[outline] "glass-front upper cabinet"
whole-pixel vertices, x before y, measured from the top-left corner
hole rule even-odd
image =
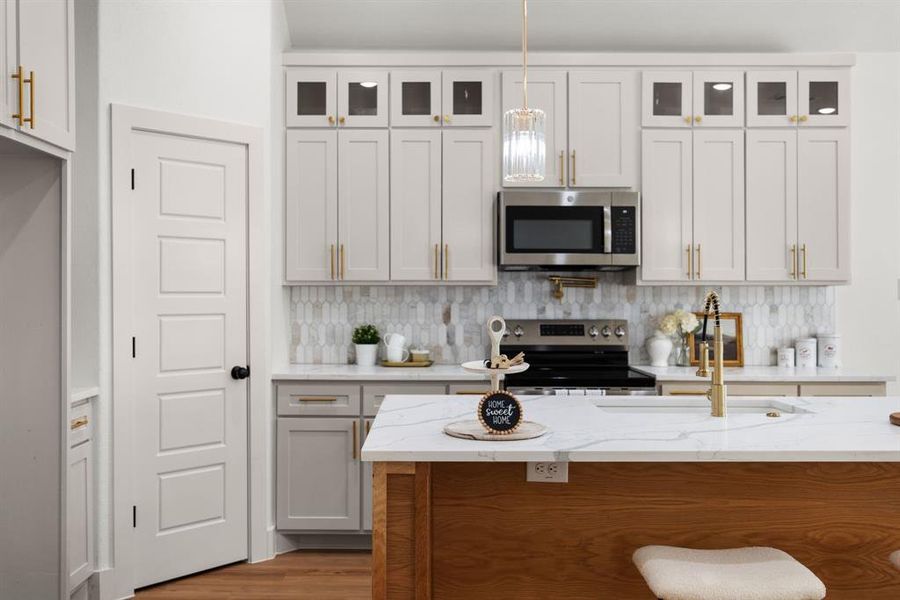
[[[818,126],[849,126],[850,104],[849,81],[849,70],[801,70],[798,74],[798,94],[800,103],[799,118],[801,125]]]
[[[795,125],[798,121],[797,71],[755,71],[747,73],[747,125],[751,127],[781,127]]]
[[[444,126],[491,126],[493,122],[494,91],[496,75],[495,71],[475,70],[455,70],[442,72],[442,120]]]
[[[652,127],[690,127],[692,123],[692,72],[673,71],[663,72],[643,72],[642,101],[642,125]]]
[[[391,125],[405,127],[440,127],[442,119],[441,108],[441,72],[437,70],[414,71],[410,70],[391,71]]]
[[[337,72],[333,70],[307,69],[287,69],[285,75],[285,126],[290,127],[331,127],[337,124]]]
[[[387,71],[362,70],[338,71],[338,127],[388,127],[388,75]]]
[[[849,124],[849,76],[847,70],[803,70],[799,71],[757,71],[747,73],[747,125],[751,127],[818,126],[845,126]]]
[[[740,71],[705,71],[693,73],[693,126],[698,127],[742,127],[744,123],[744,73]]]

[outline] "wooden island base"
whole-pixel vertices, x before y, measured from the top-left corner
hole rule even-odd
[[[528,599],[607,600],[653,599],[630,559],[640,545],[658,544],[705,548],[723,548],[758,545],[779,547],[805,564],[827,584],[829,600],[900,599],[900,573],[887,560],[891,552],[900,548],[900,463],[570,463],[568,484],[526,483],[524,463],[393,463],[374,464],[373,600],[467,600]]]

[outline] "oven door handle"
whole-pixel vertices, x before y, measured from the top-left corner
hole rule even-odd
[[[612,233],[611,210],[611,205],[603,205],[603,254],[612,254]]]

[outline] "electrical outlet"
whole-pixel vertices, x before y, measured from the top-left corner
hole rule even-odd
[[[568,462],[528,462],[527,466],[526,481],[533,482],[541,482],[564,483],[568,482]]]

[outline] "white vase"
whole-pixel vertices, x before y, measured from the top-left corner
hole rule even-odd
[[[359,366],[374,366],[376,363],[378,344],[355,344],[356,356],[356,364]]]
[[[663,367],[668,366],[668,358],[673,348],[673,342],[671,338],[658,330],[648,339],[646,346],[651,360],[651,366],[658,367]]]

